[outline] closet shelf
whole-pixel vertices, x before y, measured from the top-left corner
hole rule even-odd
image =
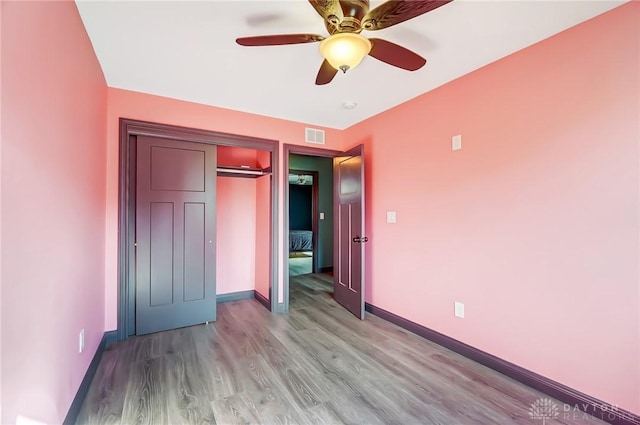
[[[217,165],[217,176],[233,177],[256,178],[262,176],[271,174],[271,167],[263,169],[249,167],[235,166],[225,166]]]

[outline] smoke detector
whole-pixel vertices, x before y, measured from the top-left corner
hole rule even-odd
[[[356,108],[357,104],[356,102],[351,101],[347,101],[342,104],[342,106],[343,108],[349,110]]]

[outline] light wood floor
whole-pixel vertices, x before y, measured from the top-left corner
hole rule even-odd
[[[312,273],[313,264],[313,259],[312,255],[307,257],[303,257],[289,258],[289,277]]]
[[[544,395],[484,367],[371,315],[361,322],[334,302],[331,296],[331,277],[323,275],[306,275],[291,279],[290,314],[274,316],[253,299],[219,304],[218,322],[133,338],[111,346],[105,352],[78,419],[79,424],[369,424],[438,424],[447,425],[470,424],[542,424],[542,419],[534,419],[529,416],[531,404]],[[559,417],[545,424],[604,424],[594,418],[577,414],[566,417],[559,402]]]

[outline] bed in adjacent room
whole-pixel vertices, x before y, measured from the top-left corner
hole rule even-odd
[[[290,230],[290,235],[289,239],[290,249],[289,247],[290,252],[311,251],[313,250],[312,235],[312,230]]]

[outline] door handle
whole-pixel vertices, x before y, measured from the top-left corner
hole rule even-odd
[[[368,237],[364,236],[366,237],[355,236],[353,239],[353,242],[356,243],[364,243],[368,242]]]
[[[363,243],[369,242],[368,241],[368,236],[367,238],[366,236],[362,238],[361,241]]]

